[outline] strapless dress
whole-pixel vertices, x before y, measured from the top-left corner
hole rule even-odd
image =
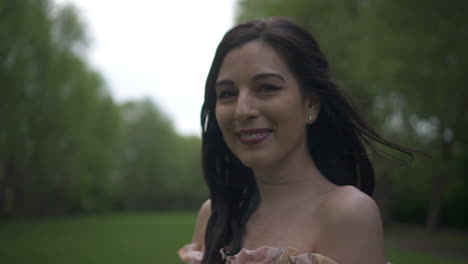
[[[226,264],[301,264],[339,264],[328,257],[315,253],[300,253],[297,249],[291,248],[279,248],[267,246],[263,246],[253,250],[241,249],[239,253],[233,256],[227,256],[221,249],[221,254],[224,259]],[[178,254],[183,263],[188,264],[200,264],[203,257],[203,252],[199,251],[197,244],[193,243],[185,246],[178,250]]]

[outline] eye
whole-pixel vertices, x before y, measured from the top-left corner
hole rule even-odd
[[[262,85],[261,85],[259,90],[261,91],[259,92],[273,92],[277,91],[281,89],[281,87],[271,84],[264,84]]]
[[[225,90],[220,92],[219,92],[217,96],[218,99],[226,99],[237,96],[237,93],[235,91]]]

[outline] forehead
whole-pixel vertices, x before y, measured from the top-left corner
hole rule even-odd
[[[292,78],[292,75],[287,64],[280,54],[273,48],[269,45],[260,41],[251,41],[237,48],[233,49],[227,53],[220,68],[218,76],[218,80],[229,79],[237,80],[250,79],[254,76],[261,73],[277,73],[287,80]]]

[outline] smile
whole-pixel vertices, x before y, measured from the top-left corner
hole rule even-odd
[[[241,130],[235,133],[238,137],[241,142],[248,145],[252,145],[257,144],[263,141],[271,134],[272,130],[270,129],[250,129],[246,130]]]

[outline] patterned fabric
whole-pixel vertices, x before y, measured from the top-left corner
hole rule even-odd
[[[259,263],[266,264],[338,264],[330,259],[322,255],[311,253],[297,254],[299,253],[296,249],[292,248],[284,249],[264,246],[253,250],[242,249],[239,253],[234,256],[225,256],[226,264],[255,264]]]
[[[243,249],[237,254],[233,256],[227,256],[222,249],[221,252],[226,264],[339,264],[328,257],[315,253],[300,253],[297,249],[291,248],[284,249],[266,246],[262,246],[254,250]],[[186,264],[200,264],[203,257],[203,253],[195,243],[194,243],[183,246],[178,252],[180,259]],[[388,262],[385,264],[392,264]]]
[[[336,262],[322,255],[314,253],[297,254],[299,253],[296,249],[292,248],[285,249],[281,248],[276,248],[267,246],[263,246],[254,250],[243,249],[237,254],[233,256],[227,256],[221,249],[221,253],[227,264],[337,264]],[[193,243],[182,247],[178,252],[180,259],[186,264],[200,264],[204,254],[198,250],[197,244]]]

